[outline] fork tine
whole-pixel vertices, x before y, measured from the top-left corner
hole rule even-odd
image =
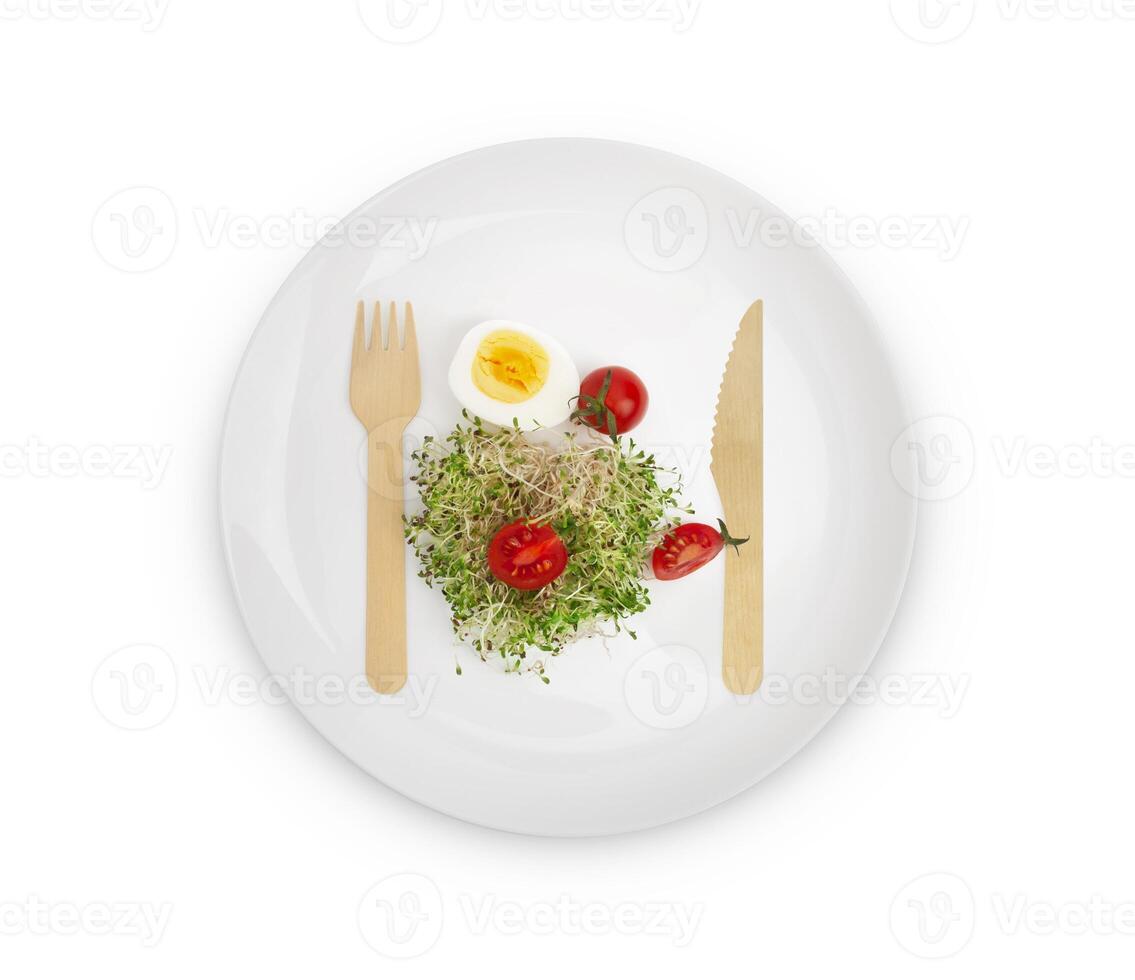
[[[357,363],[361,355],[366,349],[365,328],[365,314],[364,303],[360,300],[357,304],[352,353],[352,363]]]
[[[412,356],[415,361],[417,361],[418,353],[415,324],[412,303],[406,301],[404,309],[403,336],[403,348],[406,354]]]
[[[375,302],[371,327],[370,344],[368,349],[372,351],[381,351],[384,345],[383,342],[382,323],[381,302]]]
[[[387,342],[386,349],[390,351],[396,351],[400,349],[401,343],[399,336],[398,327],[397,308],[396,303],[392,301],[390,304],[390,310]]]

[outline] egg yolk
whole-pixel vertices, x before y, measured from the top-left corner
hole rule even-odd
[[[478,389],[492,399],[507,403],[518,403],[528,400],[543,387],[548,377],[549,357],[543,347],[530,337],[514,331],[499,330],[486,335],[479,344],[472,367],[472,379]]]

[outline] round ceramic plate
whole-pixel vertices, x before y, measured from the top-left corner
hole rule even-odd
[[[390,787],[443,812],[484,825],[539,835],[597,835],[650,827],[699,812],[750,787],[793,755],[831,718],[882,642],[903,586],[913,542],[915,505],[892,470],[891,446],[910,421],[867,310],[824,252],[789,236],[762,233],[782,216],[755,193],[704,166],[653,149],[605,141],[564,139],[505,144],[444,161],[381,192],[309,252],[270,304],[240,366],[224,430],[220,490],[224,543],[238,602],[258,652],[312,725],[349,758]],[[652,583],[653,605],[632,623],[638,636],[580,642],[547,662],[549,685],[532,673],[509,674],[454,643],[444,598],[421,583],[407,554],[409,682],[397,696],[374,696],[364,681],[365,435],[348,404],[348,372],[356,301],[414,301],[421,353],[422,403],[407,442],[452,429],[461,409],[447,388],[446,370],[459,338],[479,321],[503,317],[538,327],[561,340],[582,372],[611,362],[632,366],[649,384],[652,408],[634,436],[682,471],[697,517],[712,523],[721,510],[709,466],[715,400],[732,338],[745,309],[758,297],[765,303],[765,682],[752,698],[730,696],[720,681],[724,562],[719,560],[683,581]]]

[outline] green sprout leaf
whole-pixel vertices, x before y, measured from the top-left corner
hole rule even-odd
[[[457,426],[448,437],[424,443],[413,455],[421,510],[405,517],[405,536],[420,565],[419,578],[442,592],[450,607],[453,633],[485,659],[499,659],[508,673],[535,669],[547,683],[542,664],[538,669],[528,656],[533,649],[556,656],[568,643],[592,636],[613,636],[622,621],[644,610],[651,601],[642,574],[654,548],[678,522],[674,515],[682,510],[678,477],[632,447],[566,434],[561,444],[533,443],[515,427],[491,431],[475,418]],[[486,549],[500,527],[523,518],[555,528],[570,553],[567,568],[555,582],[535,592],[520,592],[499,581],[488,569]]]

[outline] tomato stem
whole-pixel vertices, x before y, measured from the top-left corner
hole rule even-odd
[[[577,403],[586,406],[582,409],[578,408],[571,415],[572,419],[592,426],[598,429],[605,428],[613,441],[618,441],[617,421],[615,415],[607,406],[605,400],[609,392],[613,379],[613,371],[609,369],[605,374],[603,382],[595,396],[586,395],[581,393],[577,398]]]
[[[740,554],[740,545],[747,543],[751,537],[739,538],[733,537],[729,532],[726,525],[723,520],[719,518],[718,522],[723,541],[727,546],[732,546],[737,553]]]

